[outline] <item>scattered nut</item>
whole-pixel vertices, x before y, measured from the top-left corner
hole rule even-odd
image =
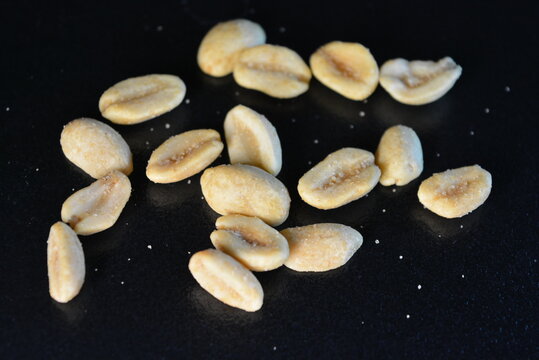
[[[345,264],[361,246],[363,241],[362,235],[357,231],[351,227],[339,224],[327,223],[321,223],[307,226],[290,228],[281,231],[282,235],[288,240],[290,251],[290,255],[284,264],[289,268],[296,271],[307,271],[318,272],[331,270],[339,267]]]
[[[239,55],[243,49],[254,46],[264,44],[266,40],[266,36],[264,31],[260,25],[245,19],[238,19],[219,23],[212,28],[205,36],[202,41],[198,50],[197,60],[198,64],[202,71],[211,76],[220,77],[227,75],[231,73]]]
[[[396,185],[400,186],[405,185],[418,177],[423,170],[423,155],[420,141],[414,130],[406,126],[398,125],[389,128],[384,132],[377,149],[375,156],[377,165],[381,171],[380,183],[385,186]]]
[[[491,174],[478,165],[474,165],[450,170],[440,173],[436,173],[422,182],[419,188],[418,195],[419,201],[428,209],[440,216],[447,218],[456,218],[461,217],[473,211],[485,202],[491,192],[492,182]]]
[[[372,94],[378,85],[379,73],[378,66],[374,58],[368,49],[359,43],[333,41],[319,48],[310,58],[310,63],[313,74],[320,82],[343,96],[352,100],[363,100]]]
[[[283,265],[284,261],[288,258],[289,252],[288,242],[279,232],[266,224],[258,218],[239,215],[227,215],[217,219],[216,224],[217,230],[212,232],[210,236],[213,245],[219,250],[231,256],[241,263],[247,268],[254,271],[267,271],[275,269]]]
[[[211,249],[207,249],[196,253],[191,257],[188,265],[190,272],[203,289],[222,302],[230,306],[238,308],[249,312],[253,312],[259,310],[263,303],[263,290],[259,282],[253,274],[233,258],[217,250]]]
[[[78,235],[90,235],[107,229],[113,226],[119,217],[129,198],[131,193],[131,184],[127,176],[118,171],[114,171],[109,174],[91,184],[91,185],[76,192],[69,197],[63,204],[61,212],[62,221],[69,224],[75,231]]]
[[[445,57],[437,62],[431,61],[419,61],[421,60],[410,61],[400,58],[387,61],[381,68],[380,83],[383,88],[396,100],[402,103],[412,105],[422,105],[436,101],[449,91],[460,76],[462,72],[462,68],[455,63],[453,59],[449,57]]]
[[[380,169],[375,165],[373,154],[365,150],[353,148],[344,148],[330,154],[322,161],[316,165],[301,177],[298,184],[298,191],[302,199],[310,205],[320,209],[331,209],[339,207],[360,198],[372,190],[377,183],[380,177]]]
[[[67,303],[79,293],[84,282],[85,274],[85,261],[82,246],[75,232],[68,226],[61,222],[57,222],[51,227],[47,243],[47,259],[50,296],[55,300],[62,303]]]
[[[282,154],[280,141],[275,128],[264,116],[247,107],[239,105],[229,111],[224,122],[224,130],[231,164],[240,163],[256,166],[266,171],[275,176],[280,172],[282,164]]]
[[[281,46],[265,44],[246,49],[242,51],[234,67],[233,74],[235,81],[241,86],[246,88],[260,91],[270,96],[277,98],[292,98],[300,95],[308,90],[311,77],[311,72],[309,68],[298,54],[292,50]]]
[[[61,134],[60,142],[65,156],[73,163],[94,178],[100,178],[115,170],[121,171],[128,176],[133,170],[132,155],[128,145],[118,132],[109,126],[96,120],[88,118],[81,118],[72,121],[65,126]]]
[[[236,164],[234,165],[223,165],[206,169],[200,179],[203,195],[211,208],[221,215],[238,214],[257,217],[273,227],[282,224],[288,216],[290,205],[290,197],[286,188],[277,178],[258,168],[248,165]]]
[[[99,101],[99,108],[103,117],[117,124],[127,125],[136,124],[156,117],[170,111],[179,105],[182,101],[186,92],[186,88],[184,83],[178,76],[170,75],[153,74],[149,75],[131,78],[119,82],[104,92]]]
[[[208,166],[219,156],[224,146],[217,131],[210,129],[201,129],[188,131],[170,138],[154,150],[148,162],[146,173],[147,177],[152,181],[156,183],[167,183],[176,182],[187,178],[203,170]]]

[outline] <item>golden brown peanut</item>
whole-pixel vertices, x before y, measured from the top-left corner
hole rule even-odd
[[[372,94],[377,87],[379,76],[378,66],[374,58],[368,49],[359,43],[333,41],[319,48],[310,58],[310,63],[313,74],[320,82],[343,96],[352,100],[363,100]]]
[[[136,124],[156,117],[170,111],[179,105],[182,101],[186,92],[186,88],[184,82],[178,77],[173,75],[154,74],[131,78],[119,82],[108,89],[103,93],[99,101],[99,108],[103,117],[117,124],[127,125]]]
[[[266,224],[258,218],[239,215],[227,215],[217,219],[216,224],[217,230],[212,232],[210,236],[213,245],[219,250],[231,256],[241,263],[247,268],[254,271],[267,271],[275,269],[283,265],[289,254],[288,242],[279,232]]]
[[[182,180],[200,172],[208,166],[219,156],[224,146],[217,131],[210,129],[201,129],[188,131],[170,138],[154,150],[148,162],[146,173],[147,177],[152,181],[156,183],[167,183],[176,182]]]
[[[247,107],[239,105],[229,111],[224,122],[224,127],[229,156],[231,164],[240,163],[256,166],[266,171],[275,176],[280,172],[282,164],[282,154],[280,141],[275,128],[264,116]]]
[[[191,258],[188,266],[192,275],[202,288],[219,300],[227,305],[251,312],[259,310],[263,303],[263,290],[259,282],[251,272],[233,258],[217,250],[211,249],[196,252]]]
[[[65,126],[61,134],[60,142],[65,156],[73,163],[94,178],[100,178],[115,170],[121,171],[128,176],[133,170],[132,154],[128,145],[118,132],[109,126],[96,120],[88,118],[81,118],[72,121]]]
[[[345,264],[354,254],[362,244],[363,238],[361,234],[351,227],[339,224],[327,223],[321,223],[307,226],[290,228],[281,231],[282,235],[289,241],[290,255],[284,266],[296,271],[307,271],[318,272],[331,270],[339,267]]]
[[[202,41],[198,50],[197,60],[198,64],[202,71],[211,76],[220,77],[227,75],[231,73],[239,55],[243,49],[254,46],[264,44],[266,40],[266,36],[264,31],[260,25],[245,19],[237,19],[216,24],[206,35]]]
[[[61,212],[62,221],[69,224],[75,231],[78,235],[90,235],[107,229],[113,226],[119,217],[129,198],[131,193],[131,184],[127,176],[118,171],[114,171],[109,174],[97,180],[89,186],[78,191],[71,195],[63,204]]]
[[[380,183],[385,186],[396,185],[400,186],[405,185],[419,176],[423,170],[423,155],[420,141],[414,130],[408,127],[402,125],[398,125],[389,128],[384,132],[377,149],[375,156],[377,165],[381,171]]]
[[[235,81],[242,87],[259,91],[276,98],[292,98],[300,95],[308,90],[311,77],[312,76],[309,68],[298,54],[292,50],[281,46],[265,44],[246,49],[242,51],[234,67],[233,73]]]
[[[203,194],[210,207],[219,214],[223,215],[238,214],[257,217],[273,227],[282,224],[288,216],[290,205],[290,197],[286,188],[277,178],[258,168],[248,165],[236,164],[234,165],[222,165],[205,170],[200,180]]]
[[[437,100],[447,93],[453,86],[462,73],[462,68],[455,63],[453,59],[449,57],[445,57],[437,62],[431,61],[419,61],[421,60],[410,61],[400,58],[389,60],[385,62],[381,68],[380,81],[381,86],[395,99],[402,103],[412,105],[423,105]]]
[[[380,176],[380,170],[374,163],[374,157],[372,153],[361,149],[351,148],[344,148],[330,154],[323,160],[303,175],[298,184],[298,191],[302,199],[310,205],[320,209],[331,209],[336,208],[358,199],[372,190],[378,181]]]
[[[440,216],[447,218],[456,218],[461,217],[473,211],[485,202],[491,192],[492,182],[491,174],[478,165],[474,165],[450,170],[440,173],[436,173],[422,182],[419,188],[418,195],[419,200],[426,208]]]
[[[77,236],[70,227],[61,222],[57,222],[51,227],[47,243],[47,259],[50,296],[55,300],[62,303],[66,303],[75,297],[79,292],[84,282],[85,274],[85,261],[82,246]]]

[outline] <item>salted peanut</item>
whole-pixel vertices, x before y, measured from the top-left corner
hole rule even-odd
[[[247,268],[254,271],[267,271],[275,269],[283,265],[284,261],[288,258],[289,252],[288,242],[279,232],[268,225],[258,218],[239,215],[227,215],[217,219],[216,224],[217,230],[212,232],[210,236],[213,245],[219,250],[231,256],[240,262]]]
[[[423,170],[423,155],[420,141],[414,130],[406,126],[400,125],[396,125],[386,130],[383,135],[378,146],[375,156],[377,165],[381,171],[380,183],[385,186],[396,185],[400,186],[405,185],[419,176]]]
[[[101,96],[99,102],[99,108],[103,117],[117,124],[127,125],[136,124],[156,117],[170,111],[179,105],[182,101],[186,92],[186,88],[184,82],[178,77],[173,75],[159,74],[154,74],[126,79],[117,83],[105,91]]]
[[[219,214],[223,215],[238,214],[257,217],[273,227],[282,224],[288,216],[291,199],[285,186],[276,178],[270,174],[254,166],[239,164],[232,165],[222,165],[204,170],[200,181],[203,194],[210,207]]]
[[[339,267],[345,264],[361,246],[363,241],[363,237],[359,232],[352,228],[341,224],[327,223],[321,223],[307,226],[290,228],[282,230],[281,234],[287,239],[289,244],[290,254],[284,265],[289,268],[296,271],[303,271],[318,272],[331,270]]]
[[[127,176],[118,171],[114,171],[109,174],[97,180],[89,186],[78,191],[71,195],[63,204],[61,212],[62,221],[69,224],[78,235],[90,235],[107,229],[113,226],[119,217],[129,198],[131,193],[131,184]]]
[[[266,34],[260,25],[251,21],[244,19],[236,19],[230,21],[219,23],[212,28],[205,36],[202,41],[198,50],[197,60],[198,64],[202,71],[211,76],[220,77],[227,75],[231,73],[241,51],[246,48],[264,44],[266,40]]]
[[[436,62],[432,61],[422,61],[420,60],[410,61],[400,58],[386,61],[381,68],[380,81],[381,86],[396,100],[402,103],[412,105],[423,105],[437,100],[449,91],[460,76],[462,72],[462,68],[455,63],[453,59],[449,57],[445,57]]]
[[[436,173],[422,182],[419,188],[418,195],[419,200],[426,208],[440,216],[447,218],[456,218],[461,217],[473,211],[485,202],[491,192],[492,182],[491,174],[478,165],[474,165],[450,170],[440,173]]]
[[[233,74],[235,81],[242,87],[259,91],[276,98],[292,98],[300,95],[308,90],[311,77],[312,76],[309,68],[298,54],[292,50],[285,47],[273,45],[265,44],[246,49],[242,51],[234,67]]]
[[[82,246],[75,232],[68,226],[61,222],[57,222],[51,227],[47,243],[47,259],[50,296],[55,300],[62,303],[67,303],[79,293],[84,282],[85,274],[85,261]]]
[[[170,138],[153,151],[147,165],[146,172],[147,177],[152,181],[156,183],[170,183],[179,181],[187,178],[203,170],[213,162],[220,154],[224,146],[221,140],[218,132],[212,129],[200,129],[185,132]]]
[[[118,132],[109,126],[96,120],[88,118],[81,118],[72,121],[65,126],[61,134],[60,143],[65,156],[73,163],[94,178],[101,178],[112,171],[117,170],[129,175],[133,169],[132,155],[128,145]]]
[[[238,105],[228,112],[224,124],[224,130],[231,164],[240,163],[256,166],[276,176],[280,172],[282,164],[282,154],[280,141],[275,128],[263,115],[243,105]]]
[[[192,275],[202,288],[219,300],[228,305],[250,312],[258,311],[262,306],[264,294],[260,283],[252,273],[232,257],[212,248],[195,253],[191,258],[188,266]]]
[[[358,43],[334,41],[324,45],[311,55],[310,63],[313,74],[321,83],[343,96],[352,100],[363,100],[372,94],[378,85],[379,73],[378,66],[369,49]]]
[[[339,207],[360,198],[372,190],[377,183],[380,177],[380,169],[374,164],[374,155],[367,151],[355,148],[344,148],[330,154],[322,161],[316,165],[301,177],[298,184],[298,191],[302,199],[307,203],[314,207],[321,209],[331,209]]]

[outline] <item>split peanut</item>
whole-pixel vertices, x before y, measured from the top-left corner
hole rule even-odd
[[[136,124],[156,117],[170,111],[179,105],[182,101],[186,92],[186,88],[184,83],[179,77],[172,75],[154,74],[126,79],[116,84],[104,92],[99,101],[99,108],[103,117],[117,124],[127,125]]]
[[[198,64],[202,71],[211,76],[220,77],[230,74],[242,50],[251,47],[264,44],[266,40],[266,36],[264,31],[260,25],[245,19],[238,19],[216,24],[205,36],[202,41],[198,50],[197,60]]]
[[[280,141],[275,128],[264,116],[247,107],[239,105],[229,111],[224,122],[224,130],[231,164],[240,163],[256,166],[266,171],[275,176],[280,172],[282,164],[282,154]]]
[[[259,282],[251,272],[238,262],[231,257],[217,250],[211,249],[196,252],[191,258],[188,267],[193,276],[203,289],[222,302],[230,306],[238,308],[249,312],[253,312],[259,310],[263,303],[263,290]]]
[[[239,215],[227,215],[217,219],[216,224],[217,230],[212,232],[210,236],[213,245],[219,250],[231,256],[241,263],[247,268],[254,271],[267,271],[275,269],[283,265],[284,261],[288,258],[289,252],[288,242],[279,232],[266,224],[258,218]]]
[[[109,126],[96,120],[88,118],[81,118],[72,121],[65,126],[62,132],[60,141],[62,149],[66,157],[73,163],[94,178],[100,178],[106,175],[112,171],[117,170],[129,175],[133,169],[132,155],[128,145],[118,132]]]
[[[301,177],[298,184],[298,192],[303,200],[310,205],[320,209],[331,209],[336,208],[358,199],[372,190],[377,183],[380,177],[380,169],[375,165],[373,154],[365,150],[354,148],[344,148],[330,154],[322,161],[316,165]]]
[[[203,170],[208,166],[219,156],[224,146],[217,131],[210,129],[201,129],[188,131],[170,138],[154,150],[148,162],[146,173],[147,177],[152,181],[156,183],[170,183],[179,181],[187,178]]]
[[[129,198],[131,193],[131,184],[127,176],[122,173],[114,170],[113,172],[96,181],[89,186],[78,191],[71,195],[63,204],[61,212],[62,221],[69,224],[75,231],[78,235],[90,235],[107,229],[113,226],[119,217]]]
[[[257,217],[273,227],[282,224],[288,216],[290,205],[290,197],[286,188],[277,178],[258,168],[248,165],[236,164],[234,165],[223,165],[206,169],[202,175],[200,180],[203,194],[210,207],[215,211],[222,215],[237,214]]]
[[[321,223],[307,226],[290,228],[280,231],[289,242],[290,254],[284,265],[295,271],[305,271],[318,272],[331,270],[339,267],[345,264],[361,246],[363,241],[362,235],[357,231],[351,227],[339,224],[327,223]]]
[[[491,174],[478,165],[474,165],[445,171],[441,173],[437,173],[422,182],[419,188],[418,195],[419,201],[428,209],[440,216],[447,218],[456,218],[461,217],[473,211],[485,202],[491,192],[492,182]]]

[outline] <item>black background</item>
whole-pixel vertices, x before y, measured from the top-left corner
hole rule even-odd
[[[179,358],[185,356],[227,358],[537,358],[538,253],[537,68],[538,7],[531,2],[338,2],[246,1],[94,2],[68,3],[19,1],[1,4],[0,190],[2,227],[0,249],[0,358]],[[189,254],[211,246],[209,236],[217,216],[201,198],[199,176],[171,185],[152,184],[143,172],[151,151],[171,135],[195,128],[214,128],[221,132],[225,113],[240,102],[266,115],[279,132],[285,159],[280,177],[292,195],[291,217],[279,228],[322,222],[342,222],[361,231],[365,243],[345,267],[322,274],[297,273],[285,268],[257,275],[266,293],[262,310],[252,314],[223,305],[202,290],[187,271]],[[57,304],[48,295],[46,243],[50,225],[59,220],[61,203],[75,190],[90,184],[93,180],[66,160],[58,143],[63,124],[83,115],[102,120],[97,105],[101,92],[122,79],[152,73],[178,74],[187,84],[186,100],[172,112],[135,126],[112,126],[124,136],[134,153],[133,194],[115,227],[95,235],[82,238],[88,272],[81,293],[68,304]],[[239,17],[249,18],[263,25],[269,42],[293,48],[306,60],[317,47],[331,40],[356,41],[368,46],[380,65],[389,58],[437,59],[450,54],[463,68],[463,76],[446,96],[434,103],[416,108],[398,103],[379,87],[366,103],[346,100],[313,79],[310,90],[296,99],[280,100],[238,87],[230,76],[218,80],[202,74],[196,64],[196,51],[201,38],[216,22]],[[421,177],[405,187],[376,187],[367,197],[335,210],[321,211],[302,203],[295,188],[300,176],[329,153],[347,145],[374,151],[385,128],[402,123],[415,129],[422,142],[426,167]],[[493,190],[485,205],[462,219],[445,220],[423,208],[415,197],[420,182],[434,172],[478,163],[493,174]],[[218,163],[227,162],[226,151]]]

